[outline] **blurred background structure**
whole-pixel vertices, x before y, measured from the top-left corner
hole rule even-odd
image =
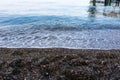
[[[93,6],[96,6],[96,4],[103,4],[104,6],[111,6],[112,5],[112,6],[114,5],[114,6],[116,6],[116,7],[120,7],[120,0],[92,0],[90,2],[93,3]],[[112,4],[113,4],[113,5]]]
[[[97,14],[103,14],[105,16],[116,17],[120,18],[120,0],[90,0],[90,4],[92,6],[90,6],[88,11],[89,11],[91,17],[92,14],[92,17],[96,15]]]

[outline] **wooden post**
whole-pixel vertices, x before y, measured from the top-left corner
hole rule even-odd
[[[93,0],[93,6],[96,6],[96,0]]]
[[[109,5],[110,7],[111,3],[111,0],[105,0],[105,1],[104,5],[107,6]]]
[[[111,2],[113,1],[109,0],[109,6],[111,6]]]
[[[104,5],[104,6],[108,6],[107,5],[108,0],[105,0]]]

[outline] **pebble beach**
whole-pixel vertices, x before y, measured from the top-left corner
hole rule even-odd
[[[1,48],[0,51],[0,80],[119,80],[120,78],[120,50],[101,50],[83,49],[74,49],[56,48]]]

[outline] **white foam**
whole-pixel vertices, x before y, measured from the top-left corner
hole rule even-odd
[[[52,47],[69,48],[75,48],[80,49],[78,48],[91,49],[120,49],[120,30],[91,30],[75,31],[55,31],[39,30],[31,30],[27,29],[22,31],[14,30],[12,31],[4,30],[3,29],[4,33],[0,33],[0,47],[15,47],[19,48],[23,47],[30,48],[47,48]]]

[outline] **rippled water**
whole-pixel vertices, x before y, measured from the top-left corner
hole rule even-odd
[[[44,48],[51,47],[74,48],[88,48],[93,49],[91,48],[104,49],[119,49],[120,47],[120,14],[118,13],[119,9],[120,8],[116,7],[115,11],[113,6],[106,7],[101,6],[94,7],[90,6],[89,1],[90,0],[76,0],[78,1],[72,0],[64,0],[66,1],[58,0],[33,0],[35,1],[29,0],[14,0],[8,1],[10,0],[5,0],[0,3],[0,47],[37,47],[35,48],[44,47]]]

